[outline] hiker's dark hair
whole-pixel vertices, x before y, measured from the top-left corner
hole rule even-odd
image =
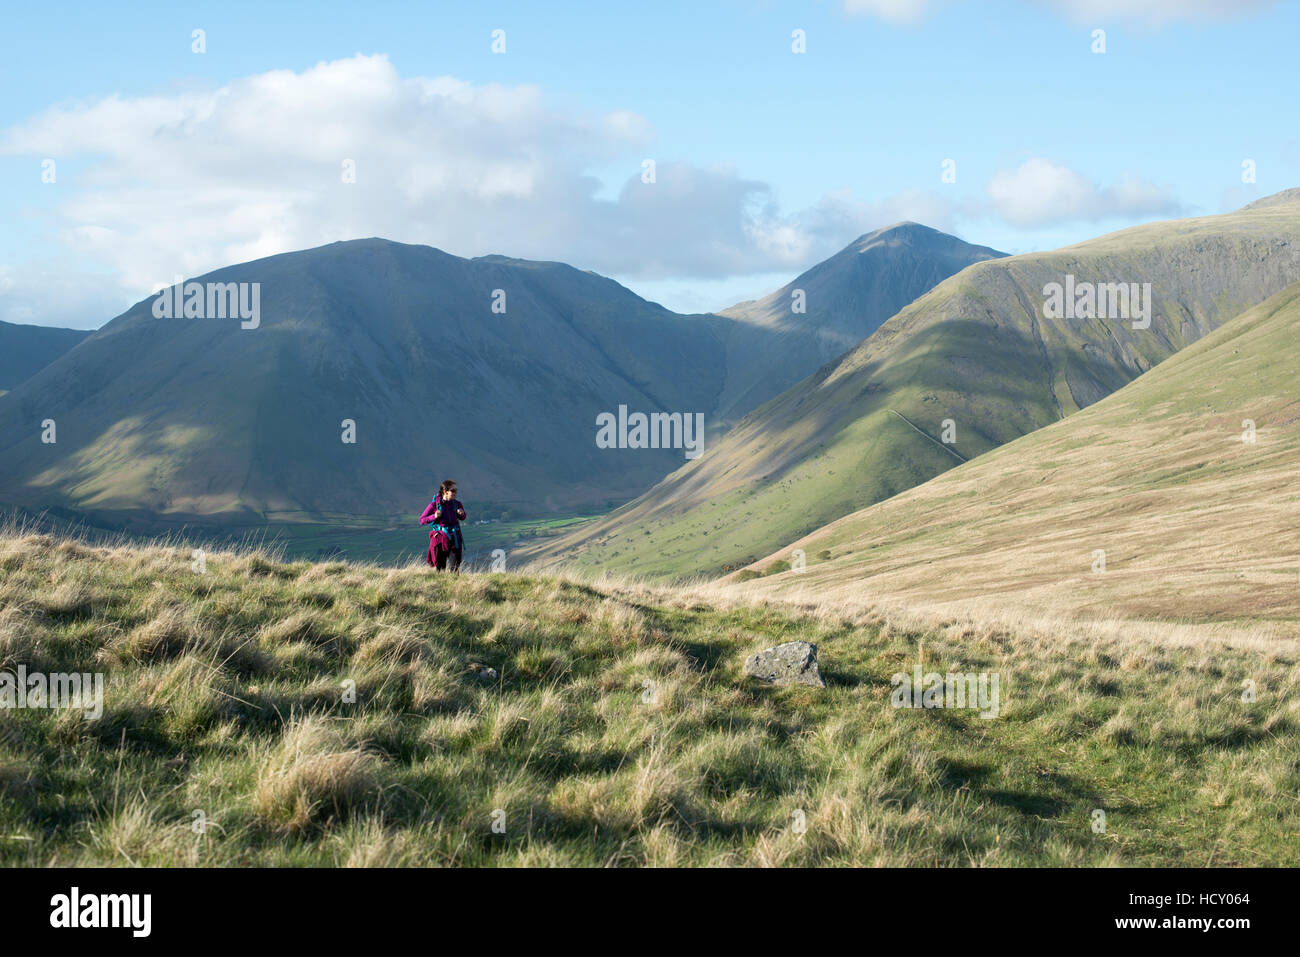
[[[439,495],[450,489],[457,488],[458,483],[455,481],[450,479],[442,481],[439,491]]]

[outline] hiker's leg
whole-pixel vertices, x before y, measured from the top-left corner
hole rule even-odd
[[[437,570],[445,570],[447,565],[448,552],[444,550],[437,553],[435,568]]]
[[[452,530],[451,537],[451,552],[448,569],[453,572],[458,572],[462,562],[463,550],[463,538],[460,528],[457,527]]]

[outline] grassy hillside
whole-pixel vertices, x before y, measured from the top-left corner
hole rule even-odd
[[[727,373],[718,412],[724,420],[733,421],[791,387],[823,365],[858,345],[907,304],[970,264],[1007,255],[990,248],[974,245],[917,223],[905,222],[868,233],[774,292],[758,300],[740,303],[719,314],[737,321],[729,328]],[[800,296],[801,313],[794,310],[796,295]]]
[[[89,331],[11,323],[0,321],[0,396],[26,380],[91,334]]]
[[[0,669],[104,672],[104,714],[0,708],[0,863],[12,865],[781,864],[1002,865],[1028,864],[1293,865],[1300,859],[1295,643],[1162,643],[1078,627],[1061,636],[1008,632],[951,620],[923,626],[877,616],[729,604],[685,591],[649,591],[505,574],[441,578],[420,570],[277,562],[259,554],[216,553],[197,574],[188,548],[102,548],[11,531],[0,538]],[[889,706],[890,674],[911,668],[920,655],[927,670],[996,671],[1001,679],[1001,716],[987,721],[969,711],[896,709]],[[827,688],[775,689],[754,684],[740,672],[745,653],[797,637],[818,642]],[[1243,703],[1238,690],[1246,677],[1258,683],[1258,700]],[[1098,809],[1106,814],[1105,832],[1093,831]]]
[[[1300,490],[1295,481],[1300,472],[1300,284],[1296,284],[1232,321],[1087,410],[984,455],[900,496],[848,516],[793,544],[809,558],[805,574],[781,573],[744,587],[759,593],[861,598],[958,607],[968,605],[1064,614],[1278,625],[1300,635]],[[1105,550],[1105,573],[1093,570],[1095,550]],[[1255,424],[1255,443],[1244,442],[1246,419]],[[790,558],[790,548],[772,558]]]
[[[942,283],[897,314],[855,350],[752,413],[701,458],[679,469],[650,491],[602,520],[558,538],[533,554],[544,563],[668,577],[715,574],[752,562],[836,519],[911,488],[977,455],[1054,422],[1096,401],[1300,277],[1300,195],[1293,194],[1231,214],[1139,226],[1063,249],[977,263]],[[1135,330],[1129,320],[1045,319],[1043,288],[1071,274],[1080,282],[1150,282],[1154,305],[1149,329]],[[957,437],[950,448],[939,442],[949,419]]]

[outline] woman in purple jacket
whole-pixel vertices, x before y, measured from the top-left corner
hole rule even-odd
[[[450,544],[449,549],[436,550],[436,559],[433,554],[435,550],[431,547],[431,563],[437,569],[458,572],[463,556],[463,538],[459,523],[467,517],[466,509],[455,497],[458,491],[457,484],[454,480],[444,480],[441,484],[438,495],[429,505],[420,517],[420,525],[432,523],[431,543],[436,532],[440,531],[445,534]]]

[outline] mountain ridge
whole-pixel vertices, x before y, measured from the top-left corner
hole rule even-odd
[[[735,419],[792,386],[805,375],[856,346],[920,293],[973,263],[1007,256],[998,250],[965,242],[953,236],[909,220],[862,234],[838,252],[816,264],[767,296],[739,303],[717,313],[749,327],[769,331],[780,337],[775,359],[763,351],[772,349],[765,340],[732,363],[721,401],[725,416]],[[804,312],[794,312],[795,294],[800,294]]]
[[[643,496],[603,518],[525,550],[529,560],[662,578],[723,574],[837,519],[919,484],[957,464],[890,413],[895,410],[937,437],[950,424],[955,449],[969,459],[1094,403],[1234,316],[1300,278],[1300,204],[1284,198],[1278,202],[1232,213],[1141,225],[1044,253],[1030,253],[974,263],[905,307],[855,348],[748,415],[698,460],[675,471]],[[1042,314],[1046,286],[1070,276],[1084,283],[1152,282],[1151,327],[1138,330],[1129,320],[1054,320]]]
[[[11,390],[91,335],[91,331],[29,324],[23,324],[0,321],[0,392]]]
[[[253,329],[233,319],[162,319],[152,314],[153,297],[142,299],[0,401],[0,481],[8,504],[181,521],[304,519],[365,515],[400,520],[441,477],[454,474],[487,516],[608,508],[643,491],[684,460],[682,449],[648,449],[614,457],[595,446],[596,416],[624,405],[635,411],[706,413],[715,436],[743,407],[743,400],[720,401],[732,368],[747,368],[752,355],[775,356],[773,331],[714,314],[681,315],[643,299],[614,280],[561,262],[522,260],[497,254],[466,259],[433,247],[368,237],[226,266],[185,282],[258,284],[261,312]],[[353,421],[364,456],[342,443],[344,421]],[[55,420],[58,441],[44,444],[32,423]],[[913,275],[907,282],[919,293],[924,277]],[[790,356],[775,360],[793,375]]]

